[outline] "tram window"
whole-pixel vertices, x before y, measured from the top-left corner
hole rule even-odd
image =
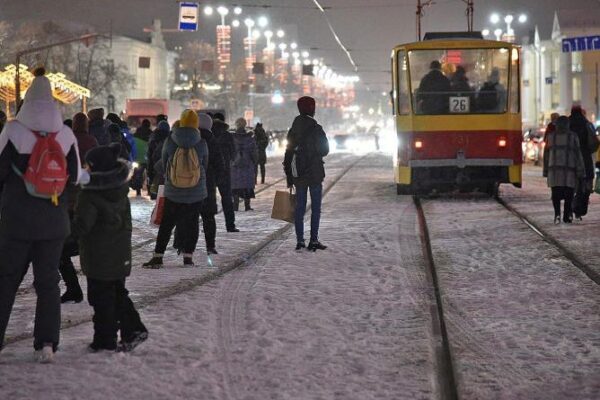
[[[512,51],[511,64],[511,72],[510,95],[510,112],[515,114],[520,112],[520,90],[519,85],[520,79],[519,56],[519,50],[514,47]]]
[[[407,62],[406,51],[399,51],[398,54],[398,110],[400,115],[406,115],[410,113],[410,95],[408,83]]]
[[[452,114],[473,114],[506,113],[508,105],[508,98],[507,94],[509,66],[509,49],[443,49],[439,50],[418,50],[410,51],[408,56],[410,68],[412,101],[415,114],[429,115]]]

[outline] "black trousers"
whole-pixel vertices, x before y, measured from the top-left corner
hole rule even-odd
[[[77,274],[73,263],[70,256],[66,255],[63,251],[60,262],[59,267],[59,271],[66,286],[68,292],[80,293],[82,290],[79,284]]]
[[[125,279],[109,281],[102,281],[88,278],[88,299],[89,303],[94,309],[93,323],[94,325],[94,343],[101,346],[110,347],[116,346],[117,336],[117,332],[120,331],[121,340],[128,343],[133,337],[135,332],[147,332],[146,328],[142,322],[136,309],[128,294],[129,293],[125,287]]]
[[[33,266],[34,280],[34,286],[37,296],[34,331],[34,349],[40,350],[45,343],[52,343],[55,351],[59,342],[59,332],[61,319],[60,308],[60,296],[58,267],[63,247],[64,240],[32,241],[23,241],[0,236],[0,349],[3,344],[6,330],[18,288],[28,270],[30,262]]]
[[[564,200],[564,218],[571,218],[572,211],[572,207],[574,195],[574,189],[569,187],[551,187],[552,195],[552,200],[555,213],[555,216],[561,216],[561,201]]]
[[[181,250],[185,253],[190,254],[194,252],[198,241],[199,233],[199,220],[202,202],[191,203],[191,204],[173,202],[166,197],[163,218],[158,233],[155,249],[155,253],[164,254],[170,240],[173,230],[177,225],[180,229],[181,241]]]
[[[216,222],[214,213],[209,213],[201,212],[200,216],[202,219],[204,235],[207,249],[214,249],[216,246]],[[185,253],[183,250],[183,240],[186,240],[181,236],[182,228],[178,225],[175,230],[173,247],[176,249]]]
[[[235,216],[231,184],[230,178],[228,176],[223,178],[221,183],[217,185],[218,190],[221,197],[221,202],[227,230],[235,229]],[[229,175],[229,172],[226,172],[226,175]]]
[[[266,163],[259,163],[255,165],[255,181],[257,184],[258,180],[258,170],[260,166],[261,182],[261,183],[265,184],[265,167]]]

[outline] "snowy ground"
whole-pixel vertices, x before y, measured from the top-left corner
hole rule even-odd
[[[169,267],[159,272],[138,268],[151,254],[156,229],[146,225],[151,205],[144,200],[134,200],[136,229],[133,273],[128,285],[150,331],[150,339],[131,354],[88,354],[85,349],[91,339],[90,308],[84,303],[64,307],[61,349],[53,366],[42,366],[31,362],[31,324],[35,299],[29,278],[22,287],[9,328],[11,343],[0,355],[0,399],[244,399],[439,399],[435,349],[440,345],[432,324],[433,294],[424,269],[415,210],[411,198],[395,196],[390,157],[371,154],[347,171],[359,157],[338,153],[328,158],[326,187],[335,184],[325,198],[321,238],[331,248],[317,254],[293,251],[295,239],[289,225],[268,219],[274,192],[285,185],[281,182],[262,191],[254,202],[255,212],[237,214],[241,234],[225,234],[221,215],[218,220],[218,249],[223,253],[213,259],[215,268],[182,269],[174,253],[167,256]],[[424,201],[441,287],[461,399],[594,399],[600,391],[600,289],[515,217],[492,200],[474,199]],[[503,195],[513,206],[552,223],[551,205],[534,169],[527,169],[525,190],[502,189]],[[590,217],[571,227],[547,227],[569,246],[573,236],[589,238],[588,246],[573,247],[583,257],[597,257],[592,225],[598,205],[595,198]],[[197,260],[203,260],[204,245],[200,243]],[[280,159],[269,170],[276,171],[279,179]],[[216,274],[223,274],[221,278],[199,285]]]

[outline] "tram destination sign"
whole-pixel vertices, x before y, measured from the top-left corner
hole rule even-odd
[[[198,18],[199,4],[191,2],[180,2],[179,23],[179,31],[197,31],[198,27]]]
[[[562,40],[562,52],[565,53],[575,52],[592,51],[600,50],[600,35],[596,35],[594,36],[586,36],[582,37],[566,38]]]

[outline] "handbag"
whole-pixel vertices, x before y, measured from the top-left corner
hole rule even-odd
[[[295,216],[296,200],[296,195],[294,194],[292,188],[288,191],[276,191],[271,217],[273,219],[282,220],[293,224]]]
[[[157,197],[155,205],[151,215],[151,219],[150,221],[152,225],[160,226],[164,213],[165,202],[164,189],[164,185],[159,185],[158,190]]]

